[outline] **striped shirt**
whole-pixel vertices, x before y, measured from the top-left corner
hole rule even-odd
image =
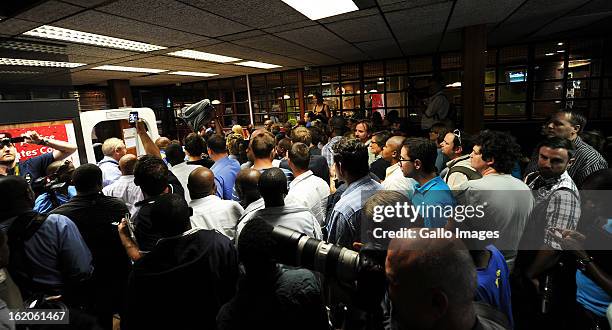
[[[554,227],[564,229],[575,230],[581,213],[579,191],[566,170],[560,177],[549,178],[537,177],[529,184],[530,188],[534,190],[535,201],[536,205],[548,201],[548,205],[546,209],[546,228],[552,228]],[[544,244],[561,251],[560,245],[556,243],[547,231],[544,237]]]
[[[580,188],[587,177],[591,174],[600,170],[608,168],[608,163],[599,152],[585,142],[578,136],[573,142],[575,143],[576,150],[573,164],[566,169],[569,175],[573,180],[576,186]],[[537,163],[539,157],[538,150],[535,150],[529,163],[526,168],[525,173],[529,174],[538,170]]]
[[[363,205],[368,198],[382,188],[380,184],[372,179],[368,175],[358,180],[352,182],[342,194],[340,200],[337,202],[327,220],[327,231],[328,235],[327,240],[328,242],[351,248],[354,241],[362,241],[359,236],[361,234],[360,230],[361,212]]]

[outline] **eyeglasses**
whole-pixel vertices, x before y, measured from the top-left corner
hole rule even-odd
[[[11,147],[13,144],[10,138],[4,138],[0,139],[0,147],[2,148],[7,147]]]
[[[413,162],[413,160],[411,159],[404,159],[400,157],[398,160],[398,161],[400,164],[401,167],[402,162]]]
[[[459,141],[459,146],[462,146],[461,133],[459,129],[455,129],[453,132],[454,135],[457,136],[457,137]]]

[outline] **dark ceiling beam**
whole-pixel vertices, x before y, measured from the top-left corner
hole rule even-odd
[[[402,57],[406,57],[406,55],[403,49],[400,44],[398,39],[386,17],[386,16],[377,0],[375,0],[375,3],[377,8],[380,15],[384,21],[387,28],[392,36],[394,41],[399,49],[402,55]]]
[[[452,18],[457,1],[458,0],[453,0],[453,2],[446,21],[444,28],[441,35],[440,40],[436,49],[436,54],[438,54],[445,36],[449,25]]]

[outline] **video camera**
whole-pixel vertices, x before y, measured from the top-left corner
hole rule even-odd
[[[20,143],[25,141],[25,137],[17,137],[13,138],[9,136],[5,136],[5,137],[0,138],[0,147],[10,146],[16,144],[16,143]]]
[[[386,282],[384,265],[386,256],[386,250],[378,249],[370,249],[367,245],[358,252],[320,240],[309,237],[302,233],[280,226],[275,226],[272,232],[272,236],[278,245],[277,254],[278,261],[286,265],[302,267],[322,273],[327,277],[337,279],[342,288],[347,290],[346,303],[353,304],[365,309],[375,308],[379,306],[385,291]]]
[[[58,190],[68,186],[71,184],[71,178],[74,168],[70,160],[65,160],[63,164],[57,168],[54,172],[46,176],[37,178],[31,185],[32,189],[37,196],[44,193],[49,193],[52,202],[55,207],[59,206],[59,202],[57,200],[54,192],[58,191]]]

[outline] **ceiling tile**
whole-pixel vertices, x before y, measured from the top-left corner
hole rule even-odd
[[[571,30],[580,28],[591,24],[599,20],[603,19],[607,17],[612,17],[612,12],[604,12],[600,13],[587,14],[578,16],[569,16],[561,18],[546,26],[535,34],[534,37],[544,37],[552,34]]]
[[[250,31],[242,32],[234,34],[227,35],[219,37],[218,39],[225,41],[231,41],[254,38],[266,34],[264,31],[258,30],[252,30]]]
[[[448,29],[451,30],[473,25],[497,23],[501,22],[510,13],[523,3],[525,0],[497,0],[493,2],[489,0],[471,0],[467,1],[458,1],[454,9]]]
[[[452,5],[449,1],[429,6],[414,8],[408,10],[398,11],[386,14],[387,19],[392,29],[400,42],[418,40],[434,37],[442,32]]]
[[[289,55],[293,55],[300,54],[305,51],[309,50],[295,43],[287,41],[272,35],[265,35],[257,37],[234,41],[235,44],[252,48],[277,54]]]
[[[282,32],[287,31],[304,28],[305,27],[318,25],[319,24],[315,21],[307,20],[306,21],[296,22],[288,24],[275,25],[271,27],[263,29],[265,31],[271,33],[278,33]]]
[[[25,20],[14,18],[11,18],[0,21],[0,30],[3,34],[11,36],[15,36],[21,34],[37,27],[41,25],[40,23],[33,22]]]
[[[364,51],[374,59],[381,59],[386,58],[399,57],[403,55],[393,39],[383,39],[381,40],[375,40],[356,43],[357,46]]]
[[[337,15],[319,20],[317,21],[323,24],[327,24],[340,21],[348,21],[353,20],[364,17],[371,16],[379,14],[378,8],[370,8],[368,9],[364,9],[356,11],[346,13],[339,15]]]
[[[346,42],[323,27],[318,25],[279,33],[275,34],[282,38],[298,43],[302,43],[306,45],[310,48],[332,56],[331,53],[338,50],[346,52],[344,49],[355,49],[352,45]]]
[[[328,28],[345,39],[350,42],[360,42],[384,39],[392,37],[390,32],[381,15],[377,15],[370,16],[326,24]]]
[[[61,27],[126,39],[154,44],[169,47],[199,41],[206,38],[194,34],[178,31],[132,20],[94,11],[88,11],[60,21],[54,24]]]
[[[415,8],[433,5],[446,2],[452,2],[452,0],[412,0],[408,1],[404,0],[400,1],[394,0],[378,0],[381,7],[381,9],[384,13]]]
[[[56,1],[47,1],[15,17],[22,19],[29,20],[35,22],[46,23],[54,21],[73,14],[84,9],[81,7],[75,6],[68,4]]]
[[[173,1],[153,0],[121,0],[99,8],[98,10],[124,17],[132,17],[153,24],[168,27],[182,31],[186,31],[203,36],[214,37],[249,30],[250,28],[246,26],[182,3]],[[230,7],[226,2],[225,7]]]
[[[220,16],[251,27],[262,28],[278,25],[290,24],[301,21],[308,21],[308,18],[281,1],[257,0],[234,0],[230,6],[226,0],[182,0],[182,1],[216,14]]]

